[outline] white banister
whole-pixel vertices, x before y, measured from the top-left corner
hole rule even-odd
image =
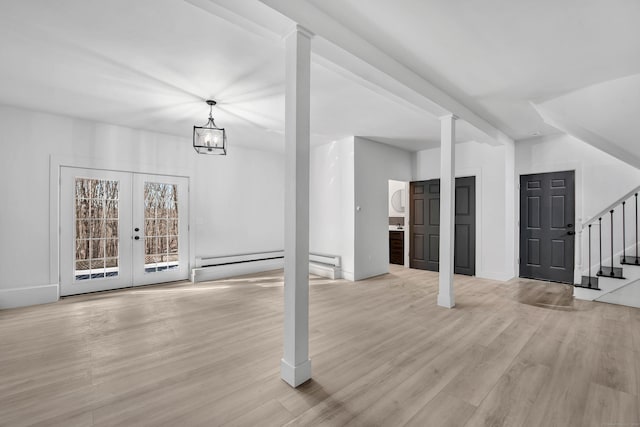
[[[611,210],[619,205],[624,201],[630,198],[640,191],[640,185],[612,203],[606,208],[601,211],[596,215],[595,215],[586,221],[584,221],[582,225],[582,230],[589,225],[595,223],[598,219],[604,215],[609,213]]]

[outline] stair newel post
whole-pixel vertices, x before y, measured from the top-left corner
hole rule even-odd
[[[613,208],[610,212],[610,237],[611,257],[611,269],[610,276],[614,276],[613,261],[614,263],[613,249],[614,245],[613,240],[613,228],[614,230],[613,221],[613,215],[614,211]]]
[[[623,246],[622,244],[623,249],[622,262],[623,264],[626,263],[626,221],[625,206],[626,202],[624,200],[622,203],[622,215],[623,231],[622,238]]]
[[[591,229],[592,225],[590,224],[589,223],[588,230],[588,284],[590,288],[592,286],[591,279],[592,281],[591,274]]]
[[[599,270],[598,274],[601,275],[603,274],[602,265],[602,219],[600,216],[599,221]]]
[[[638,260],[638,193],[635,194],[636,200],[636,264],[640,263],[640,260]]]

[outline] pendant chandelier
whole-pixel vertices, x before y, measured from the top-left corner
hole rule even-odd
[[[225,129],[217,127],[212,116],[212,109],[215,104],[216,106],[216,101],[212,100],[205,101],[210,108],[210,112],[208,122],[202,126],[194,126],[193,133],[193,146],[196,152],[203,154],[226,155],[227,151],[227,141]]]

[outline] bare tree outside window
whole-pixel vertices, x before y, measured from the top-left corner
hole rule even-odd
[[[82,178],[75,178],[75,217],[76,221],[75,234],[75,280],[86,280],[117,276],[119,272],[118,219],[119,181]]]
[[[164,271],[178,268],[178,238],[179,234],[177,185],[161,183],[145,182],[144,190],[145,206],[145,272],[151,272]]]
[[[75,280],[89,280],[117,276],[119,272],[119,181],[84,178],[75,178]],[[178,242],[179,230],[177,185],[161,183],[144,182],[144,226],[145,272],[150,273],[171,270],[178,267]]]

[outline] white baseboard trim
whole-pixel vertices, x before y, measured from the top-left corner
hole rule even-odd
[[[309,272],[314,275],[335,280],[336,279],[342,279],[342,272],[340,268],[332,265],[325,264],[313,262],[310,262],[309,267]]]
[[[197,268],[192,269],[191,279],[193,283],[205,281],[222,279],[227,278],[244,275],[280,269],[284,268],[284,259],[280,258],[279,259],[259,260],[254,261]]]
[[[355,280],[355,276],[353,272],[347,272],[343,270],[342,273],[342,278],[349,281],[354,282]]]
[[[59,300],[59,284],[50,284],[46,285],[7,289],[0,289],[0,309],[4,309],[22,307],[55,302]]]
[[[284,268],[284,259],[279,258],[275,259],[259,260],[241,262],[229,264],[215,265],[206,267],[194,268],[191,274],[191,281],[194,283],[212,280],[216,280],[256,273],[280,269]],[[331,279],[338,279],[342,278],[342,272],[340,267],[312,262],[310,262],[309,269],[310,274]]]

